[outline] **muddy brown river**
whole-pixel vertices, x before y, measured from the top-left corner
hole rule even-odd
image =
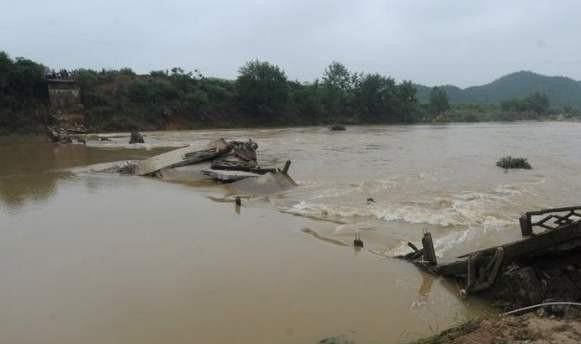
[[[316,343],[325,337],[342,336],[358,343],[400,343],[440,331],[456,323],[492,311],[477,299],[460,299],[456,285],[423,274],[410,264],[391,257],[406,252],[406,241],[418,242],[424,230],[432,231],[438,256],[444,261],[467,251],[520,237],[517,218],[525,210],[581,204],[581,123],[536,123],[350,127],[346,132],[331,132],[324,128],[224,130],[145,133],[146,144],[132,147],[126,144],[127,137],[112,134],[110,142],[89,141],[88,145],[54,145],[34,137],[0,137],[0,343],[34,344],[261,343]],[[143,177],[132,177],[92,172],[92,164],[144,158],[193,141],[205,141],[221,137],[232,139],[253,138],[259,145],[259,160],[280,166],[287,158],[293,161],[290,173],[300,186],[287,192],[246,199],[238,213],[232,203],[218,201],[229,193],[226,187],[209,183],[178,183]],[[534,169],[505,171],[495,166],[497,158],[509,154],[527,157]],[[356,252],[351,245],[357,232],[365,243],[365,249]]]

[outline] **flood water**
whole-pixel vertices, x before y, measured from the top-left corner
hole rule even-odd
[[[529,210],[578,204],[581,191],[581,123],[537,123],[350,127],[346,132],[331,132],[324,128],[312,128],[197,131],[146,133],[146,145],[128,147],[125,137],[114,137],[112,142],[91,142],[87,145],[53,145],[34,137],[0,138],[0,343],[118,344],[175,343],[315,343],[329,336],[344,336],[359,343],[400,343],[438,332],[454,324],[491,311],[477,299],[460,299],[456,285],[422,274],[410,264],[390,257],[406,251],[406,241],[418,242],[424,230],[433,232],[437,252],[443,261],[467,251],[518,238],[518,215]],[[238,213],[231,202],[218,201],[231,191],[222,185],[177,183],[154,179],[91,172],[91,164],[143,158],[186,143],[223,137],[232,140],[252,137],[259,145],[259,160],[279,165],[289,158],[293,162],[290,173],[300,186],[285,193],[247,198]],[[534,169],[505,171],[495,166],[496,159],[509,154],[527,157]],[[356,252],[351,245],[358,232],[366,248]]]

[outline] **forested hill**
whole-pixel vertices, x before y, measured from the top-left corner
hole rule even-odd
[[[458,87],[449,85],[442,86],[447,92],[451,103],[462,104],[497,104],[504,100],[515,98],[523,98],[533,93],[538,92],[547,96],[551,104],[559,106],[570,106],[577,107],[581,106],[581,81],[576,81],[567,77],[557,76],[547,76],[527,71],[521,71],[506,75],[488,84],[462,89]],[[416,84],[418,97],[421,102],[429,102],[431,87]]]

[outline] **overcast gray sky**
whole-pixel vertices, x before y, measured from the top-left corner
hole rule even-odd
[[[344,63],[353,71],[377,72],[430,85],[447,83],[464,86],[486,83],[506,73],[521,70],[530,70],[549,75],[565,75],[581,80],[581,0],[502,0],[484,1],[462,0],[360,0],[274,0],[268,1],[246,0],[73,0],[3,0],[0,9],[0,48],[13,56],[24,56],[56,68],[114,68],[129,66],[139,73],[179,66],[189,70],[200,69],[205,75],[234,78],[240,66],[247,60],[256,58],[274,63],[282,67],[291,79],[310,81],[320,76],[325,67],[334,60]]]

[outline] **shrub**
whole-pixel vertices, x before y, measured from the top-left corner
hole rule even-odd
[[[526,158],[515,158],[510,156],[506,156],[497,161],[496,165],[505,169],[529,169],[533,168],[531,166],[528,162]]]

